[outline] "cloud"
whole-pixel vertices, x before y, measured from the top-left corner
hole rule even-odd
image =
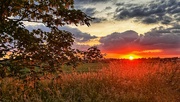
[[[93,18],[93,19],[91,23],[102,23],[100,22],[108,20],[104,17],[97,17],[97,14],[102,12],[95,10],[97,9],[93,7],[85,8],[87,7],[82,7],[76,6],[78,7],[87,15]],[[110,8],[111,7],[107,7],[106,9],[105,7],[105,10],[109,10]]]
[[[102,42],[101,48],[103,51],[108,52],[115,52],[120,53],[126,51],[128,50],[126,49],[131,49],[132,43],[132,42],[136,41],[136,38],[137,40],[139,36],[138,35],[135,31],[125,31],[127,32],[120,33],[116,32],[109,35],[101,38],[100,41],[101,44]]]
[[[141,0],[75,0],[75,7],[78,9],[80,9],[88,15],[97,18],[91,23],[101,23],[102,21],[115,20],[127,20],[133,18],[134,18],[136,22],[140,22],[146,24],[156,24],[160,23],[166,25],[171,25],[180,21],[180,0],[145,0],[147,1]]]
[[[50,28],[49,28],[42,24],[30,25],[32,24],[27,24],[25,25],[26,29],[30,30],[28,31],[33,31],[35,29],[40,29],[44,31],[49,32],[51,31]]]
[[[109,6],[105,8],[105,10],[109,10],[113,8]]]
[[[140,21],[147,24],[156,23],[161,22],[159,23],[166,24],[170,24],[176,21],[178,21],[179,17],[176,15],[180,15],[180,4],[179,0],[161,0],[155,1],[155,0],[145,4],[124,4],[120,3],[116,4],[118,7],[115,12],[115,14],[114,18],[117,20],[127,19],[131,18],[135,18]]]
[[[89,4],[97,3],[108,2],[113,0],[73,0],[76,2],[74,3],[78,3],[83,4],[81,3],[85,4],[84,3],[86,4],[91,3]]]
[[[148,32],[150,33],[146,33],[141,39],[139,43],[141,47],[142,46],[149,49],[163,49],[178,48],[176,47],[180,46],[180,39],[179,41],[180,37],[180,34],[173,33],[169,34],[171,33],[164,33],[152,32]]]
[[[106,21],[107,19],[103,17],[96,17],[95,13],[96,14],[99,12],[95,10],[97,9],[95,8],[82,8],[81,10],[86,14],[91,17],[95,19],[92,20],[92,23],[101,23],[102,21]]]
[[[142,18],[142,22],[148,24],[155,23],[159,22],[158,21],[156,16],[149,16],[151,17],[147,17],[143,19]],[[169,22],[168,21],[168,23],[169,23]]]
[[[174,26],[169,28],[165,28],[161,26],[159,27],[153,28],[150,32],[164,33],[174,33],[178,34],[179,33],[180,35],[180,25],[174,25]]]
[[[83,8],[82,11],[89,16],[94,16],[94,15],[96,12],[96,8]]]
[[[103,18],[99,18],[95,17],[92,21],[92,23],[100,23],[107,20],[108,19],[101,17]]]
[[[81,32],[81,31],[76,28],[72,28],[67,26],[62,26],[64,27],[59,27],[59,29],[71,32],[75,38],[75,41],[80,43],[83,42],[89,41],[89,40],[97,38],[96,36],[91,36],[90,34]],[[47,32],[50,32],[50,29],[42,24],[37,24],[39,25],[27,25],[26,28],[30,31],[32,31],[34,29],[40,29]]]
[[[76,41],[79,42],[85,42],[90,40],[93,39],[98,38],[95,36],[91,36],[90,34],[81,32],[81,31],[76,28],[73,28],[66,26],[62,27],[59,29],[65,30],[71,32],[74,36]]]
[[[170,55],[176,54],[177,56],[180,52],[180,26],[178,26],[169,28],[166,29],[162,27],[156,28],[148,32],[143,35],[139,35],[134,31],[128,31],[121,33],[113,33],[100,39],[101,44],[100,47],[103,52],[110,53],[125,54],[132,53],[135,51],[139,52],[140,53],[136,53],[140,55],[147,54],[145,55],[152,54],[153,51],[154,56],[155,55],[154,53],[159,54],[168,55],[172,54]],[[155,52],[155,51],[159,51],[160,52]]]

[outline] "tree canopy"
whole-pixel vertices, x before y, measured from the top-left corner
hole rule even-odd
[[[88,16],[80,10],[73,9],[74,1],[72,0],[1,0],[0,3],[0,60],[1,74],[5,73],[5,71],[10,70],[13,74],[17,74],[21,71],[28,66],[28,69],[31,71],[38,67],[42,69],[42,70],[57,71],[56,67],[67,62],[68,63],[74,59],[78,59],[77,56],[78,55],[76,50],[71,48],[71,46],[74,42],[74,38],[70,32],[58,29],[58,26],[63,26],[69,24],[81,25],[85,25],[89,26],[92,18]],[[50,32],[46,32],[39,29],[35,30],[35,29],[31,32],[25,28],[24,22],[28,22],[41,23],[52,30]],[[46,66],[51,66],[51,68],[46,68]],[[7,58],[9,61],[4,62]]]

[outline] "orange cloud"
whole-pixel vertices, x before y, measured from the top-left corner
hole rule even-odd
[[[131,53],[140,54],[149,54],[160,53],[164,51],[160,49],[154,49],[152,50],[148,50],[138,51],[134,51]]]

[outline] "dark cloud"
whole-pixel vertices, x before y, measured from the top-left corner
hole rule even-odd
[[[169,28],[165,28],[161,26],[159,27],[154,28],[149,32],[148,33],[152,32],[163,33],[173,33],[180,34],[180,25],[174,25],[173,27]]]
[[[96,8],[81,8],[82,11],[89,16],[90,16],[95,19],[92,20],[92,23],[101,23],[102,21],[106,21],[108,19],[101,17],[94,17],[96,13],[98,13],[96,10]]]
[[[66,26],[62,27],[59,27],[59,29],[71,32],[75,38],[76,42],[85,42],[98,37],[95,36],[91,36],[90,34],[81,32],[81,31],[76,28],[73,28]],[[35,26],[30,25],[26,26],[27,29],[31,31],[34,29],[40,29],[47,32],[50,32],[50,29],[47,27],[41,24],[42,25],[33,25]]]
[[[65,30],[71,32],[74,36],[76,41],[79,42],[85,42],[91,40],[89,39],[94,39],[98,37],[94,36],[89,35],[91,34],[81,32],[81,31],[76,28],[72,28],[67,26],[63,27],[62,27],[59,29]]]
[[[111,7],[109,7],[109,6],[105,8],[105,10],[109,10],[113,8]]]
[[[97,18],[95,17],[92,21],[92,23],[100,23],[107,20],[106,18]]]
[[[89,16],[92,16],[90,17],[94,16],[95,12],[96,14],[96,8],[83,8],[82,11]]]
[[[75,0],[75,7],[78,9],[80,9],[88,15],[94,17],[96,17],[97,15],[102,13],[102,17],[99,17],[93,22],[98,23],[102,22],[101,21],[101,18],[105,16],[107,16],[112,15],[109,17],[112,17],[114,15],[113,19],[118,20],[123,20],[133,18],[137,19],[135,21],[141,22],[147,24],[159,23],[167,25],[170,25],[176,23],[180,21],[180,1],[178,0],[153,0],[149,2],[143,3],[137,3],[138,1],[136,3],[132,2],[126,3],[125,0],[119,1],[121,0]],[[97,8],[99,7],[92,8],[92,4],[93,5],[98,4],[96,3],[101,4],[104,6],[108,6],[104,8],[103,7],[101,11],[97,11]],[[107,5],[107,2],[113,3],[113,5],[111,6]],[[116,9],[113,13],[112,9],[113,11],[115,6]],[[135,1],[137,0],[133,0]],[[89,6],[90,4],[91,6]]]
[[[158,22],[157,18],[155,16],[151,16],[149,17],[144,18],[143,17],[142,22],[147,24],[156,23]]]
[[[123,6],[125,4],[123,3],[116,3],[116,6]]]
[[[163,24],[170,24],[172,20],[173,22],[173,20],[171,17],[167,16],[163,16],[163,20],[160,22]]]
[[[176,21],[180,21],[180,14],[177,14],[173,16]]]
[[[107,53],[120,53],[118,54],[126,53],[130,53],[134,51],[139,51],[141,52],[145,50],[154,50],[159,49],[163,51],[162,54],[169,54],[173,52],[175,54],[180,53],[180,26],[175,26],[177,27],[168,28],[166,29],[162,27],[156,28],[151,31],[146,33],[143,35],[138,35],[136,32],[132,31],[128,31],[121,33],[113,33],[107,36],[101,38],[100,41],[102,43],[101,46],[102,51],[106,52]]]
[[[84,4],[88,4],[91,3],[89,4],[95,3],[99,3],[113,1],[111,0],[74,0],[76,5],[77,4],[79,3],[82,4],[82,3]]]
[[[164,33],[152,32],[148,32],[150,33],[146,33],[141,39],[139,43],[142,47],[143,46],[153,49],[151,48],[159,49],[157,48],[161,49],[164,49],[175,48],[179,46],[180,46],[180,39],[179,41],[180,37],[180,34],[172,33]]]
[[[108,52],[115,52],[120,51],[118,52],[125,51],[124,48],[129,48],[131,46],[132,42],[134,42],[137,38],[138,40],[138,34],[136,32],[132,31],[125,31],[127,32],[119,33],[118,32],[112,33],[112,34],[101,38],[100,41],[102,43],[101,47],[103,51],[104,50]]]
[[[116,4],[118,7],[115,12],[115,19],[119,20],[124,19],[135,18],[144,23],[148,24],[160,22],[163,24],[170,24],[173,20],[177,20],[178,16],[175,15],[180,15],[180,2],[177,0],[156,0],[149,2],[149,5],[148,2],[145,6],[145,4],[120,4]],[[175,19],[172,17],[175,16],[176,16]]]

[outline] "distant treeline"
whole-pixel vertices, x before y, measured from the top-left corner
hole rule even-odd
[[[180,63],[180,58],[178,57],[164,58],[157,57],[153,57],[151,58],[142,58],[134,59],[133,62],[138,61],[144,61],[142,62],[146,61],[150,62],[154,61],[152,62],[156,61],[165,62],[170,62],[168,61],[173,62],[178,62],[179,61]],[[127,59],[123,59],[111,58],[107,58],[100,61],[104,62],[108,62],[107,63],[114,61],[119,61],[122,62],[120,61],[124,62],[128,61],[128,62],[131,60]]]

